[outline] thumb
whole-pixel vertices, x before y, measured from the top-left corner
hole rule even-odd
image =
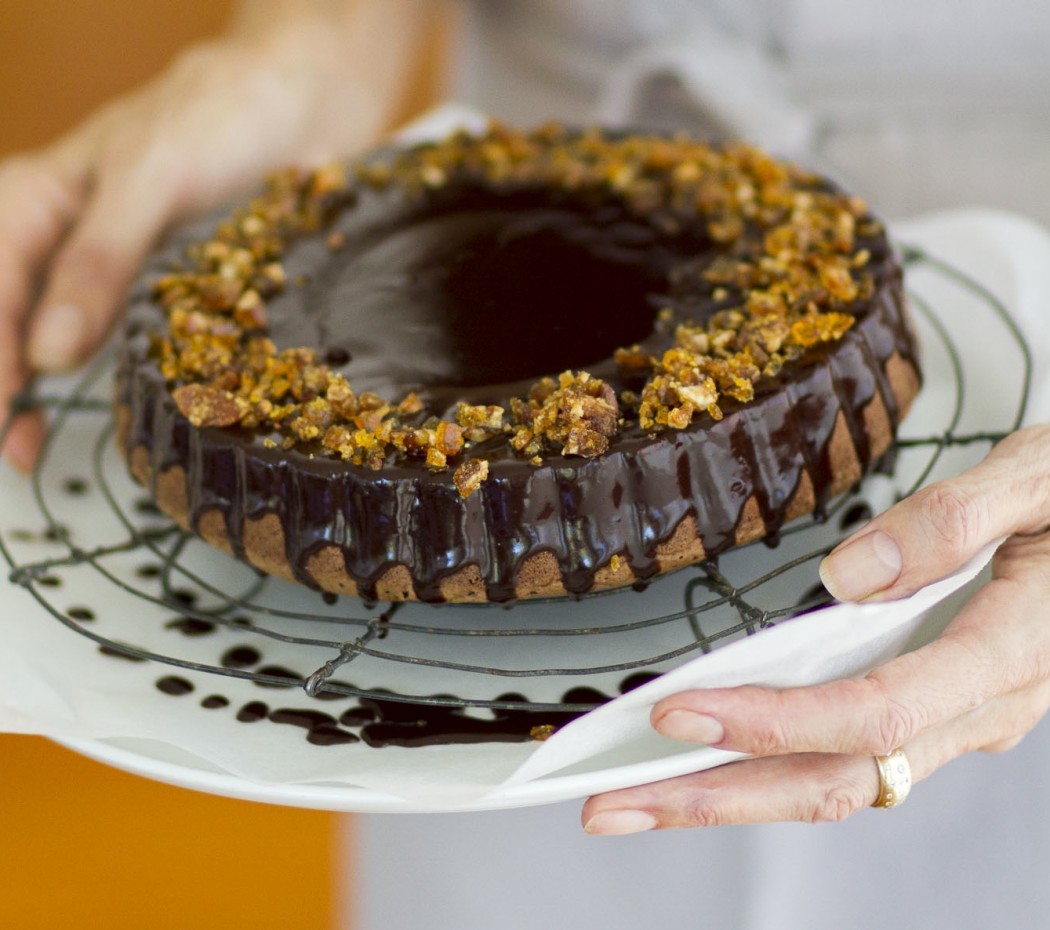
[[[847,601],[888,600],[905,596],[959,568],[985,545],[1003,536],[1041,531],[1050,521],[1050,427],[1039,425],[1014,433],[999,443],[982,462],[962,474],[926,487],[873,519],[862,530],[839,545],[821,564],[820,575],[825,586],[836,599]]]
[[[142,181],[115,179],[111,176],[99,180],[74,228],[51,261],[46,286],[29,326],[27,353],[31,369],[44,372],[63,371],[84,360],[99,346],[120,309],[127,290],[141,262],[166,223],[168,208],[163,185],[150,187]]]

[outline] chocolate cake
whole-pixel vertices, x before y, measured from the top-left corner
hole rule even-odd
[[[288,171],[205,231],[183,231],[150,262],[132,296],[117,377],[118,439],[133,474],[178,523],[265,572],[368,600],[483,601],[573,595],[634,584],[758,538],[774,539],[785,521],[820,510],[880,462],[921,382],[897,262],[879,220],[830,181],[743,145],[543,127],[526,133],[495,125],[486,131],[308,172]]]

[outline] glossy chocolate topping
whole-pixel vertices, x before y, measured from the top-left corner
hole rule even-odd
[[[915,348],[904,314],[900,272],[881,231],[862,239],[874,281],[873,296],[850,308],[857,322],[839,341],[817,348],[758,386],[756,399],[746,405],[726,398],[721,421],[704,415],[682,430],[645,434],[629,416],[606,454],[590,459],[550,454],[538,465],[519,458],[505,442],[480,443],[464,453],[489,461],[489,476],[477,493],[461,498],[448,474],[400,459],[377,471],[320,455],[309,447],[281,451],[244,429],[196,429],[180,414],[150,354],[150,338],[164,318],[148,292],[149,273],[133,302],[117,384],[127,450],[147,449],[153,480],[177,466],[185,472],[187,520],[193,527],[204,513],[221,512],[232,549],[244,557],[244,521],[275,513],[283,529],[286,560],[299,581],[317,586],[307,567],[313,553],[337,546],[360,595],[375,599],[377,582],[391,566],[407,566],[416,598],[440,602],[442,581],[468,566],[477,566],[488,601],[512,601],[521,565],[540,552],[554,556],[567,593],[589,592],[597,571],[618,555],[641,582],[660,571],[657,549],[688,516],[695,519],[707,557],[734,545],[745,504],[754,499],[767,535],[775,535],[806,473],[820,510],[834,482],[828,446],[837,421],[845,420],[862,472],[874,467],[863,411],[878,396],[894,428],[901,414],[885,369],[892,356],[914,364]],[[619,372],[610,357],[615,348],[635,343],[658,355],[673,339],[657,322],[659,308],[672,307],[675,320],[702,320],[722,306],[714,287],[697,287],[695,271],[717,253],[701,232],[664,233],[612,201],[580,203],[546,190],[503,192],[452,185],[421,204],[388,191],[367,191],[323,233],[291,244],[284,261],[291,284],[269,304],[270,334],[278,346],[314,346],[355,388],[395,399],[416,390],[437,416],[461,402],[502,404],[543,375],[585,368],[620,392],[640,386]],[[152,264],[152,275],[174,261],[184,242],[178,240]]]
[[[657,310],[665,303],[670,269],[701,247],[694,236],[664,242],[653,228],[628,216],[614,204],[592,212],[548,205],[542,193],[504,197],[469,190],[446,206],[433,202],[424,210],[392,206],[390,198],[367,194],[336,226],[341,244],[334,251],[319,240],[297,244],[288,259],[293,275],[305,275],[307,282],[282,294],[270,304],[271,333],[278,346],[316,345],[357,390],[395,398],[417,390],[432,411],[443,412],[463,399],[473,403],[506,403],[510,396],[522,395],[537,378],[571,368],[615,372],[610,363],[613,350],[648,338]]]

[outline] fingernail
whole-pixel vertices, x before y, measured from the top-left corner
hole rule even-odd
[[[655,724],[656,729],[663,735],[673,739],[708,745],[720,743],[725,737],[724,727],[712,717],[691,711],[679,709],[670,711],[658,719]]]
[[[77,362],[87,333],[86,321],[83,312],[71,304],[57,304],[43,310],[33,325],[28,351],[30,365],[37,371],[56,371],[68,368]]]
[[[831,553],[822,562],[819,571],[823,584],[832,595],[841,601],[861,601],[887,588],[895,582],[900,575],[902,567],[902,556],[899,548],[893,537],[881,530],[863,535]]]
[[[588,834],[597,835],[625,835],[653,830],[657,825],[657,820],[650,814],[637,810],[611,810],[595,814],[586,824],[584,829]]]

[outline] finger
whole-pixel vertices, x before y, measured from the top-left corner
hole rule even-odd
[[[614,835],[658,829],[788,821],[820,822],[839,821],[873,804],[881,791],[878,771],[872,755],[808,753],[750,759],[686,776],[595,796],[585,803],[581,816],[587,833]],[[1018,741],[1020,731],[1027,732],[1044,713],[1050,698],[1046,684],[1000,698],[942,726],[925,732],[904,748],[915,784],[943,765],[978,747]]]
[[[29,328],[28,359],[33,370],[49,372],[65,370],[84,360],[100,344],[123,303],[127,289],[142,261],[167,221],[171,195],[162,172],[149,164],[122,164],[123,159],[116,159],[100,174],[80,218],[51,262],[47,284]]]
[[[43,414],[39,409],[21,412],[13,423],[3,441],[2,450],[3,457],[21,472],[28,474],[35,466],[45,435],[45,426]]]
[[[25,327],[37,282],[48,259],[65,235],[80,203],[81,186],[75,172],[60,166],[56,158],[42,157],[13,159],[0,166],[0,425],[8,418],[13,400],[26,387],[30,373],[23,352]],[[3,455],[24,472],[33,466],[43,434],[43,421],[39,412],[23,412],[12,425],[3,442]]]
[[[1035,532],[1050,523],[1050,470],[1044,466],[1050,453],[1050,427],[1040,426],[1017,432],[1000,442],[983,462],[960,475],[924,488],[873,519],[859,532],[836,548],[822,563],[820,571],[823,584],[839,600],[851,601],[892,599],[907,595],[957,569],[986,544],[1010,534]]]
[[[994,754],[1003,753],[1016,747],[1024,738],[1022,735],[1001,740],[994,741],[978,748],[983,752]]]
[[[776,755],[801,752],[838,752],[856,754],[882,754],[910,741],[925,730],[966,713],[997,695],[1018,691],[1046,679],[1050,670],[1050,646],[1044,637],[1032,637],[1032,623],[1025,622],[1045,585],[1032,583],[1050,561],[1050,541],[1044,537],[1012,541],[992,580],[978,591],[938,639],[916,651],[900,656],[861,678],[780,690],[752,686],[682,692],[656,703],[651,714],[654,727],[665,736],[758,755]]]
[[[593,797],[585,803],[581,817],[586,832],[598,835],[620,835],[654,829],[691,828],[787,821],[839,821],[874,802],[879,787],[874,759],[829,754],[806,754],[775,758],[744,760],[698,773]]]

